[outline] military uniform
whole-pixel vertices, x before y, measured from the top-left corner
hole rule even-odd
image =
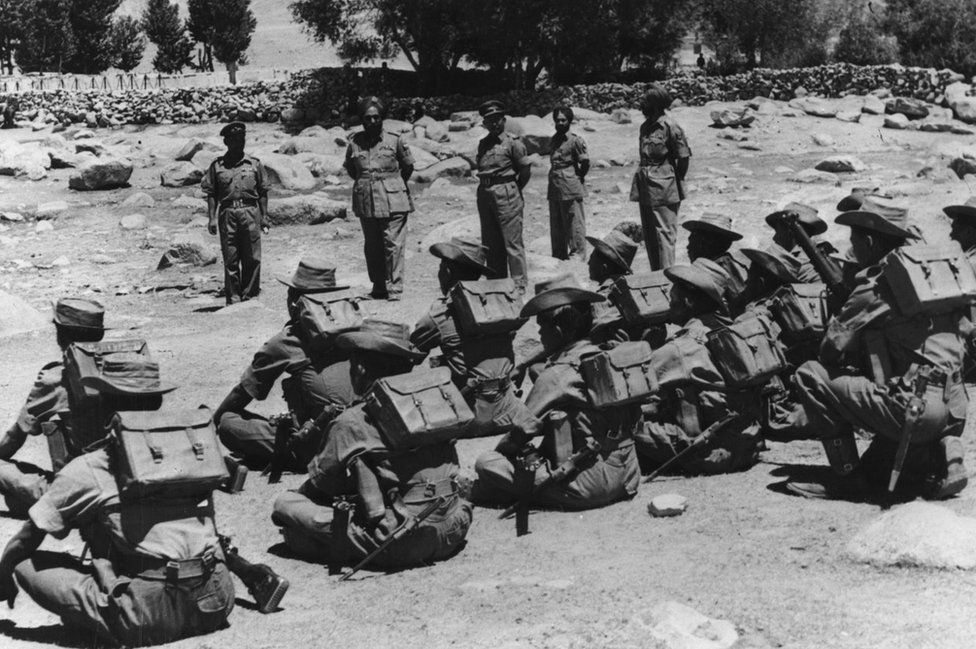
[[[565,134],[556,133],[551,140],[550,166],[547,196],[549,204],[550,232],[552,256],[559,259],[568,259],[570,255],[584,256],[586,241],[586,228],[584,202],[587,192],[579,173],[581,163],[589,161],[585,139],[574,133],[569,132]]]
[[[639,146],[640,166],[634,177],[630,195],[630,199],[639,203],[645,241],[652,271],[671,266],[674,262],[678,212],[684,193],[676,176],[675,164],[678,159],[691,157],[691,152],[683,130],[670,116],[664,115],[659,120],[643,122],[639,134]]]
[[[405,536],[376,558],[373,565],[382,568],[410,567],[450,557],[462,546],[472,519],[471,505],[460,497],[457,490],[458,460],[454,444],[450,442],[426,446],[403,453],[393,453],[387,448],[377,427],[359,401],[332,422],[327,434],[325,446],[309,465],[309,478],[298,490],[282,494],[274,503],[273,522],[281,527],[287,546],[303,558],[337,564],[353,564],[379,546],[392,531],[409,517],[417,514],[439,496],[446,501],[412,533]]]
[[[310,354],[295,322],[288,322],[283,330],[267,341],[255,355],[241,377],[239,385],[253,400],[265,400],[278,379],[286,372],[289,376],[282,384],[286,401],[301,423],[317,416],[326,406],[347,405],[354,397],[349,378],[349,361],[336,352],[326,355]],[[232,452],[254,462],[269,460],[273,456],[275,431],[265,417],[246,411],[241,412],[227,411],[219,418],[218,433],[223,444]]]
[[[71,529],[84,528],[93,560],[89,567],[69,555],[40,551],[16,566],[15,573],[22,588],[39,605],[60,617],[66,626],[86,629],[113,643],[136,646],[164,643],[211,632],[224,626],[234,604],[234,588],[216,538],[212,500],[161,500],[150,503],[120,499],[110,450],[104,448],[75,458],[57,474],[49,489],[28,512],[36,528],[61,540]]]
[[[404,255],[407,232],[407,215],[414,211],[414,204],[400,170],[406,167],[413,167],[414,162],[411,151],[399,136],[382,131],[377,139],[373,140],[363,131],[353,134],[347,147],[345,167],[355,182],[353,189],[353,212],[360,220],[364,235],[364,250],[368,274],[373,286],[373,295],[377,297],[398,296],[403,292]]]
[[[582,468],[569,482],[552,484],[542,491],[533,495],[533,502],[543,506],[574,510],[581,510],[604,506],[619,500],[633,497],[638,491],[640,476],[633,438],[639,430],[641,419],[640,407],[636,405],[623,406],[610,409],[595,409],[590,402],[580,369],[581,358],[601,351],[586,339],[571,344],[553,357],[539,376],[526,400],[526,405],[530,413],[539,420],[555,409],[567,413],[572,432],[572,452],[578,452],[589,438],[600,444],[600,450],[593,464]],[[515,468],[512,457],[527,443],[526,433],[532,434],[539,428],[537,423],[534,428],[513,433],[502,440],[497,449],[479,457],[476,466],[482,496],[485,500],[505,503],[523,495],[515,489]],[[544,438],[539,450],[548,465],[535,473],[535,485],[541,483],[560,462],[551,451],[557,447],[553,440]]]
[[[476,337],[464,337],[457,330],[449,298],[439,298],[415,327],[409,340],[423,353],[440,346],[445,365],[451,370],[453,381],[458,386],[475,415],[472,425],[501,433],[521,425],[530,418],[523,403],[516,398],[510,377],[514,367],[513,334]],[[493,433],[485,433],[476,436],[486,436]]]
[[[213,199],[218,207],[218,229],[224,263],[225,296],[228,304],[257,296],[260,292],[261,246],[261,229],[263,225],[259,201],[266,198],[268,189],[265,169],[257,158],[246,155],[230,166],[222,155],[213,161],[201,180],[201,189],[206,196]]]
[[[524,203],[521,189],[517,186],[516,179],[520,169],[529,165],[525,146],[518,137],[504,132],[499,136],[488,135],[479,142],[476,159],[477,173],[480,182],[477,192],[477,201],[481,230],[481,241],[488,249],[488,265],[496,277],[512,277],[518,287],[524,288],[527,280],[527,264],[523,241],[523,213]]]

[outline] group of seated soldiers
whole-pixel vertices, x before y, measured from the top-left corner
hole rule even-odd
[[[289,319],[282,331],[265,344],[212,416],[217,437],[238,463],[268,470],[273,482],[283,470],[308,474],[299,488],[277,496],[270,516],[297,557],[339,566],[406,567],[448,558],[462,548],[472,519],[472,504],[508,507],[523,534],[529,505],[567,510],[596,508],[635,496],[644,474],[666,469],[695,476],[742,470],[755,463],[767,440],[820,439],[835,477],[816,483],[786,482],[783,489],[804,497],[860,499],[899,497],[948,498],[968,484],[960,439],[967,412],[962,370],[971,334],[976,278],[968,259],[976,248],[976,203],[946,207],[952,226],[949,243],[927,243],[890,199],[865,189],[840,201],[836,223],[850,228],[850,252],[844,256],[819,238],[828,228],[815,209],[795,202],[765,217],[773,237],[761,248],[732,248],[741,237],[728,217],[708,214],[686,222],[689,263],[650,273],[631,272],[642,233],[638,224],[622,223],[601,239],[590,237],[589,290],[572,274],[541,281],[526,303],[511,280],[492,278],[481,243],[459,237],[433,245],[441,293],[415,327],[363,317],[349,288],[338,284],[334,267],[322,259],[304,258],[287,284]],[[19,419],[0,441],[0,488],[11,512],[30,516],[26,531],[62,532],[69,500],[58,476],[9,461],[29,434],[51,434],[46,425],[58,412],[67,422],[68,439],[85,430],[97,445],[104,422],[82,422],[65,364],[46,365]],[[139,645],[114,613],[83,611],[45,593],[21,543],[0,557],[0,595],[10,596],[13,571],[33,597],[69,622]],[[147,373],[147,361],[127,352],[105,353],[97,368],[116,396]],[[218,565],[228,560],[227,543],[198,537],[195,556],[169,556],[162,547],[128,547],[154,565],[207,557]],[[253,578],[246,580],[263,611],[279,600],[288,584],[266,567],[244,563]],[[460,473],[456,440],[500,435],[498,446],[477,458],[473,481]],[[269,419],[248,411],[250,402],[267,398],[281,376],[289,415]],[[155,376],[142,395],[104,408],[158,410],[164,390]],[[515,334],[532,317],[538,326],[538,347],[516,359]],[[55,317],[94,318],[95,304],[62,299]],[[58,327],[62,350],[94,338],[83,325]],[[187,635],[213,628],[214,619],[185,614]],[[193,597],[202,577],[221,574],[212,565],[191,565]],[[85,444],[72,442],[68,459],[87,457]],[[131,561],[117,564],[117,573],[139,576]],[[871,440],[860,458],[855,436]],[[165,629],[150,637],[173,639],[177,632]],[[182,583],[179,570],[162,578]]]

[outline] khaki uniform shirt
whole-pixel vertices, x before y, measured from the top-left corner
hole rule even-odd
[[[241,200],[257,202],[261,198],[267,196],[267,186],[266,171],[259,159],[246,155],[234,165],[229,167],[224,163],[224,156],[219,157],[211,163],[201,182],[201,189],[206,196],[212,198],[219,203],[236,200]]]
[[[347,147],[345,168],[354,180],[353,195],[353,212],[359,218],[389,218],[393,215],[410,213],[414,210],[413,202],[401,173],[401,168],[414,166],[412,154],[400,136],[382,131],[378,139],[372,142],[364,131],[359,131],[352,136]]]
[[[547,195],[547,200],[571,200],[585,198],[586,194],[585,186],[579,176],[580,163],[589,160],[586,143],[583,138],[572,132],[565,135],[559,134],[554,135],[551,142],[549,181]]]
[[[503,132],[498,138],[490,134],[479,141],[478,150],[476,158],[477,174],[480,178],[490,178],[514,176],[518,174],[519,169],[529,165],[528,156],[524,144],[519,137]]]
[[[62,362],[56,361],[47,364],[42,367],[17,418],[15,426],[23,435],[37,435],[41,433],[41,424],[48,421],[60,412],[69,409],[69,399],[63,376],[64,366]]]
[[[185,500],[155,500],[152,504],[121,501],[112,468],[114,450],[103,448],[75,458],[60,470],[47,490],[29,511],[30,520],[40,529],[59,539],[65,538],[71,529],[85,527],[93,557],[111,559],[114,565],[131,566],[138,563],[139,557],[172,560],[190,559],[218,549],[212,502],[208,499],[199,503]]]
[[[670,205],[678,203],[684,198],[676,178],[675,171],[677,160],[690,157],[691,153],[684,131],[670,116],[665,115],[655,121],[646,121],[641,125],[639,135],[639,168],[634,177],[630,199],[644,205],[653,206]]]

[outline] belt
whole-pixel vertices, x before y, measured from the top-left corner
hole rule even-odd
[[[401,500],[406,504],[416,504],[430,501],[442,496],[453,496],[457,494],[457,484],[453,478],[447,478],[435,481],[409,482],[401,488]]]
[[[226,209],[248,207],[252,207],[257,205],[257,201],[253,199],[236,199],[232,200],[225,200],[220,203],[220,208]]]
[[[478,393],[482,393],[486,391],[494,390],[500,392],[507,390],[511,384],[511,379],[508,377],[499,377],[501,378],[487,379],[479,379],[474,381],[471,385],[471,391]]]
[[[505,176],[480,176],[480,187],[489,187],[500,184],[512,182],[516,182],[517,177],[514,175],[509,175]]]
[[[140,568],[137,573],[138,577],[149,580],[156,580],[174,582],[204,577],[212,573],[215,567],[221,560],[214,551],[208,550],[202,556],[183,560],[169,560],[142,558],[139,562]]]

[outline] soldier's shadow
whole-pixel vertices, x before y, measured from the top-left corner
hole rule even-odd
[[[12,619],[0,620],[0,636],[10,638],[11,640],[82,649],[99,649],[114,646],[99,639],[93,632],[74,628],[68,628],[60,624],[56,624],[34,627],[19,627]]]
[[[774,468],[770,471],[770,476],[785,478],[781,481],[766,485],[767,490],[784,495],[799,498],[803,497],[788,490],[786,486],[788,482],[827,484],[834,484],[839,478],[829,466],[785,463],[776,463]],[[913,500],[916,496],[908,491],[900,489],[896,490],[895,494],[890,494],[880,489],[857,494],[848,494],[843,497],[832,498],[836,500],[877,505],[885,509],[893,505]]]

